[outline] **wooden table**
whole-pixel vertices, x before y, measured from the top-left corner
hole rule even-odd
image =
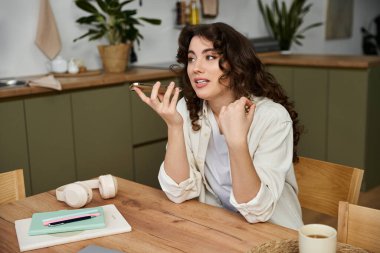
[[[224,252],[245,252],[254,246],[272,240],[297,238],[297,231],[269,223],[250,224],[240,215],[227,210],[200,203],[196,199],[180,204],[176,204],[168,200],[162,191],[124,179],[118,178],[119,190],[116,198],[109,200],[101,199],[98,190],[94,190],[94,199],[85,207],[92,207],[110,204],[114,204],[132,227],[132,232],[87,240],[36,250],[29,252],[77,252],[89,244],[93,244],[129,253],[142,252],[198,252]],[[69,208],[66,204],[57,201],[55,197],[55,191],[50,191],[0,206],[0,252],[19,252],[18,244],[14,224],[15,220],[29,218],[35,212],[41,212],[52,211]]]

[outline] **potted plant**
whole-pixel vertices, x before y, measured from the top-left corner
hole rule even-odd
[[[161,20],[157,19],[142,17],[134,17],[137,13],[136,9],[123,9],[123,7],[134,0],[126,0],[121,2],[118,0],[96,0],[96,4],[88,0],[74,0],[77,7],[90,14],[89,16],[81,17],[75,21],[82,25],[86,25],[90,26],[88,32],[75,39],[74,42],[87,36],[90,41],[105,38],[109,41],[109,45],[99,45],[98,49],[103,62],[103,66],[106,72],[123,72],[126,70],[131,48],[135,40],[140,46],[140,40],[144,38],[137,27],[142,25],[141,21],[155,25],[161,24]]]
[[[260,11],[264,19],[265,23],[269,26],[274,37],[278,41],[281,50],[289,50],[293,41],[295,43],[298,45],[302,45],[301,40],[306,37],[302,34],[306,31],[312,28],[322,25],[321,22],[311,24],[302,29],[299,29],[303,23],[304,16],[308,13],[312,5],[313,4],[308,4],[305,6],[307,0],[293,0],[289,9],[286,5],[282,0],[281,9],[278,0],[274,0],[272,3],[272,8],[265,4],[265,8],[261,0],[258,0],[259,6]]]

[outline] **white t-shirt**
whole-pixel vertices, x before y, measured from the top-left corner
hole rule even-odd
[[[211,126],[211,131],[212,133],[208,145],[206,156],[205,175],[206,179],[209,184],[211,188],[218,197],[221,202],[222,206],[232,211],[237,211],[235,207],[230,203],[230,196],[232,187],[230,166],[230,162],[228,152],[228,147],[224,137],[221,133],[214,115],[211,110],[209,117]]]

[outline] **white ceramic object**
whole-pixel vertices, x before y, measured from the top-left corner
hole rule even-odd
[[[281,53],[281,55],[291,55],[292,54],[291,50],[283,50],[279,53]]]
[[[63,73],[67,72],[68,66],[67,62],[63,57],[59,56],[57,56],[53,61],[52,60],[50,64],[51,66],[51,71],[57,73]]]
[[[68,72],[71,74],[75,74],[79,72],[79,68],[76,63],[74,59],[71,59],[68,64]]]
[[[299,253],[336,253],[337,236],[337,232],[335,228],[326,225],[320,224],[310,224],[302,226],[299,230]]]

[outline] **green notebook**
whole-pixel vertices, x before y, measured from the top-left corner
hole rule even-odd
[[[32,219],[28,234],[31,235],[37,235],[57,233],[86,230],[92,229],[103,228],[106,226],[104,216],[103,207],[97,207],[95,208],[88,208],[69,210],[63,210],[48,212],[35,213],[32,215]],[[86,214],[94,214],[96,212],[97,216],[91,218],[73,222],[51,226],[44,225],[44,222],[61,218],[65,218],[74,216],[78,216]]]

